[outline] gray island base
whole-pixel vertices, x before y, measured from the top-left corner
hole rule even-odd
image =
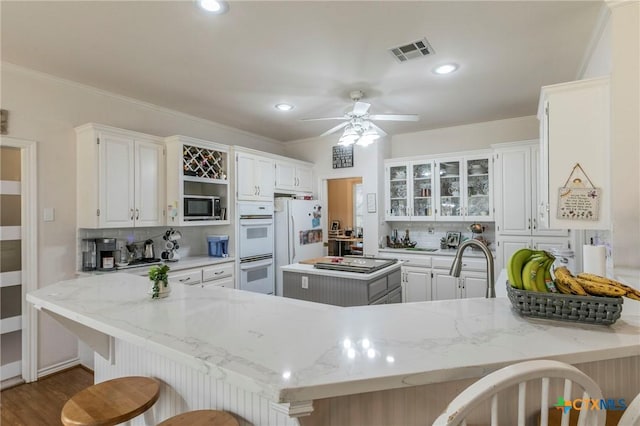
[[[345,307],[352,306],[374,305],[392,303],[402,303],[400,263],[397,263],[371,274],[364,273],[337,271],[322,269],[316,269],[311,265],[291,265],[283,267],[283,296],[285,297]]]

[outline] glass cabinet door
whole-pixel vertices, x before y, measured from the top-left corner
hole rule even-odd
[[[435,212],[433,202],[434,197],[433,176],[433,162],[417,162],[412,164],[412,201],[413,205],[412,210],[412,220],[433,220]]]
[[[478,159],[467,159],[466,168],[466,186],[465,203],[466,207],[465,212],[468,220],[486,220],[489,215],[490,217],[492,212],[491,205],[491,182],[490,177],[491,173],[490,166],[490,162],[488,158],[480,158]]]
[[[389,166],[388,175],[388,211],[387,216],[394,219],[407,218],[410,214],[408,202],[409,201],[408,186],[409,182],[408,177],[408,167],[405,163],[404,165],[395,165]]]
[[[445,220],[455,221],[462,220],[463,214],[462,204],[463,194],[461,194],[462,189],[462,161],[458,160],[446,161],[437,162],[438,182],[438,203],[436,216]]]

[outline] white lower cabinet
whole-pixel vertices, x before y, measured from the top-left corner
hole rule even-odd
[[[402,268],[402,302],[413,302],[428,301],[432,300],[432,279],[431,268],[404,266]]]
[[[487,284],[486,273],[478,272],[461,272],[460,277],[457,278],[450,275],[448,270],[434,270],[432,283],[433,295],[433,300],[443,300],[467,298],[481,297],[485,297]]]
[[[220,264],[210,265],[202,267],[192,268],[169,273],[169,280],[170,284],[178,282],[189,286],[198,285],[204,288],[212,286],[231,288],[235,288],[235,279],[234,275],[235,263],[231,261]]]
[[[178,282],[187,285],[194,285],[202,283],[202,270],[203,269],[199,268],[185,270],[173,272],[168,274],[169,278],[169,283],[170,285]]]
[[[459,279],[448,274],[455,257],[447,256],[403,255],[396,252],[380,252],[378,256],[382,258],[397,258],[403,261],[401,282],[402,288],[402,302],[417,302],[479,297],[486,297],[487,279],[486,275],[487,267],[485,258],[463,256],[463,265]]]
[[[485,297],[486,293],[487,281],[486,273],[487,268],[485,259],[463,257],[460,277],[454,277],[449,274],[450,269],[453,262],[453,257],[434,257],[433,262],[433,271],[432,292],[433,300],[442,300],[466,298],[479,297]]]

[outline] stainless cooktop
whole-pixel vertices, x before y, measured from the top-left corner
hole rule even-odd
[[[397,262],[397,259],[383,259],[363,257],[353,256],[355,257],[337,257],[330,260],[322,261],[315,264],[314,267],[320,269],[338,270],[339,271],[362,273],[371,273],[389,266]]]

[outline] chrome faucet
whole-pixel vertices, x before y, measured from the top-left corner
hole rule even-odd
[[[476,246],[482,250],[486,258],[487,264],[487,283],[486,298],[496,298],[495,288],[494,267],[493,257],[487,246],[478,240],[472,239],[468,239],[459,245],[449,274],[454,277],[459,277],[462,267],[462,255],[465,249],[469,246]]]

